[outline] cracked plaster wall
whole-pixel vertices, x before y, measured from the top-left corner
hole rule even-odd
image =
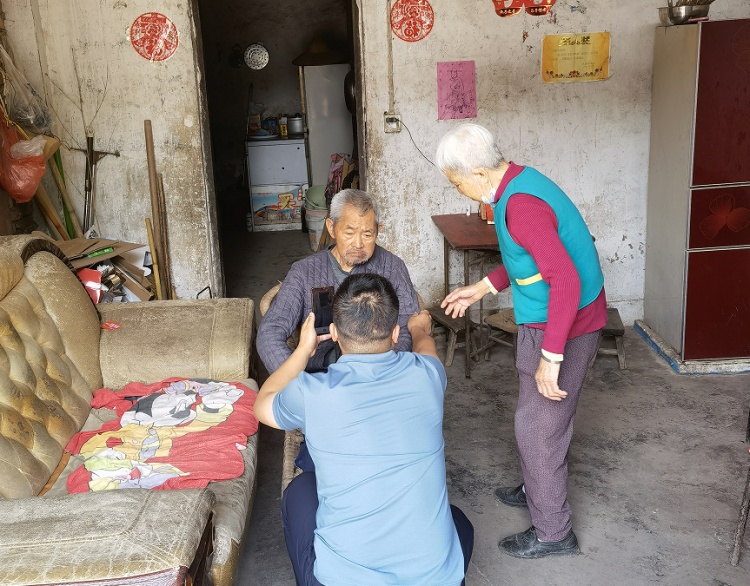
[[[534,166],[555,180],[578,206],[596,240],[604,271],[609,302],[620,309],[623,320],[629,323],[643,315],[644,265],[653,40],[658,20],[657,7],[665,3],[643,0],[616,3],[609,0],[559,0],[546,18],[521,14],[504,20],[495,15],[491,0],[467,0],[460,2],[432,2],[436,25],[424,40],[410,44],[393,37],[393,62],[396,110],[410,130],[418,147],[431,159],[441,135],[461,121],[437,121],[436,88],[436,61],[475,60],[476,66],[478,112],[475,121],[490,128],[498,138],[507,159]],[[443,293],[443,243],[429,215],[466,212],[467,202],[416,150],[407,132],[384,134],[382,113],[388,109],[387,76],[388,66],[387,37],[390,33],[386,4],[379,0],[357,0],[363,15],[362,33],[365,80],[368,188],[378,196],[384,207],[381,243],[405,259],[416,287],[427,300],[437,301]],[[611,31],[610,79],[600,82],[544,84],[540,75],[541,44],[545,34]],[[719,0],[711,6],[711,19],[750,18],[750,2]],[[453,253],[450,282],[456,285],[464,273],[457,254]],[[496,300],[501,307],[511,305],[507,293]],[[481,277],[475,270],[472,281]]]
[[[16,63],[39,93],[43,93],[52,111],[53,133],[71,147],[85,147],[87,125],[94,134],[96,150],[121,152],[119,159],[109,156],[101,159],[96,172],[96,225],[103,236],[141,243],[147,242],[144,220],[151,212],[143,123],[144,119],[152,119],[157,170],[164,175],[173,279],[178,297],[191,298],[209,284],[216,295],[223,295],[223,283],[218,256],[209,147],[205,137],[205,110],[199,90],[201,79],[197,22],[191,0],[162,0],[156,3],[139,0],[79,0],[62,2],[58,0],[15,0],[4,3],[8,33],[16,54]],[[179,31],[179,45],[173,56],[166,61],[152,63],[137,54],[127,37],[130,25],[140,14],[158,10],[172,20]],[[79,219],[83,214],[84,154],[62,148],[67,184]],[[80,100],[84,107],[81,115],[77,78],[81,81]]]

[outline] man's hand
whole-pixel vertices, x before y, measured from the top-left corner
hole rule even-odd
[[[331,337],[329,334],[319,336],[315,331],[315,315],[311,312],[307,317],[303,323],[300,334],[300,339],[297,348],[298,351],[304,352],[306,356],[312,357],[315,353],[317,349],[318,343]]]
[[[471,285],[458,288],[451,292],[441,303],[441,308],[445,308],[446,315],[451,315],[454,319],[458,317],[463,317],[469,306],[478,301],[491,291],[488,286],[483,280]]]
[[[407,327],[412,337],[412,352],[419,354],[428,355],[438,359],[435,343],[430,335],[431,325],[431,318],[428,310],[423,310],[418,314],[416,313],[408,320]]]
[[[408,320],[407,327],[410,334],[414,337],[417,331],[422,332],[429,336],[430,334],[432,321],[429,312],[423,309],[420,313],[416,313]]]
[[[538,368],[535,374],[535,379],[539,392],[547,399],[555,401],[560,401],[567,396],[567,392],[559,388],[557,383],[560,369],[560,364],[553,364],[541,358]]]

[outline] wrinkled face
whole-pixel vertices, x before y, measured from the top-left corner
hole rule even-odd
[[[330,218],[328,228],[336,242],[335,249],[340,264],[347,273],[353,267],[367,262],[374,252],[378,230],[374,211],[370,210],[362,216],[354,206],[346,205],[343,209],[342,216],[334,226]]]
[[[484,177],[479,177],[475,174],[461,175],[446,170],[445,174],[447,178],[456,188],[459,194],[475,201],[481,202],[483,196],[490,196],[490,188]]]

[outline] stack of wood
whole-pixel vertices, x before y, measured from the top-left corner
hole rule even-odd
[[[150,120],[145,120],[144,124],[152,214],[152,218],[145,218],[146,226],[151,254],[157,295],[157,299],[175,299],[174,291],[171,277],[167,225],[166,202],[162,175],[157,173],[155,159],[152,125]]]

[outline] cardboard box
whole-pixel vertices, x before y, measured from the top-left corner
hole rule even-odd
[[[142,244],[137,244],[120,241],[101,238],[88,239],[82,238],[78,238],[67,241],[58,241],[56,244],[68,258],[74,268],[78,269],[88,267],[94,265],[100,261],[109,259],[119,255],[124,252],[136,249],[145,246]]]

